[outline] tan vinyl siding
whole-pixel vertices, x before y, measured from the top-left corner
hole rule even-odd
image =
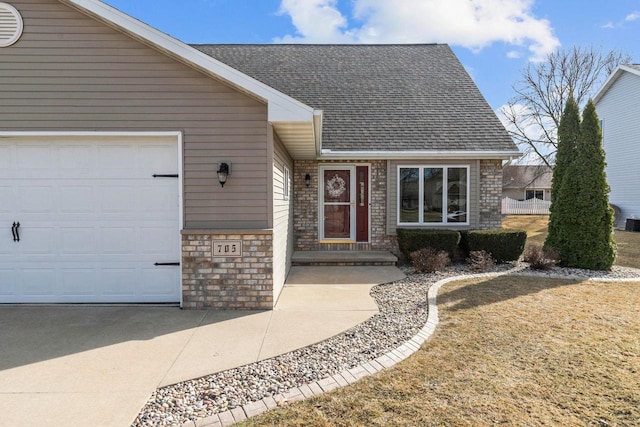
[[[388,234],[395,235],[397,226],[398,166],[408,165],[413,166],[427,165],[440,166],[458,165],[469,167],[470,191],[469,203],[470,203],[470,225],[461,225],[449,224],[438,226],[423,226],[427,228],[466,229],[478,228],[480,219],[479,206],[478,202],[479,198],[479,180],[480,172],[479,161],[475,160],[471,161],[441,160],[409,160],[398,160],[388,161],[387,187],[388,191],[387,196],[387,228]]]
[[[274,140],[273,185],[273,202],[274,208],[273,223],[273,264],[274,296],[277,297],[281,291],[290,268],[293,249],[293,162],[277,135],[275,135]],[[285,167],[288,168],[290,177],[289,188],[289,196],[287,200],[284,196],[285,174]]]
[[[184,210],[186,228],[265,228],[269,226],[268,179],[270,175],[267,147],[267,106],[260,102],[54,0],[15,0],[10,3],[19,10],[24,19],[24,34],[17,43],[0,51],[0,130],[13,131],[182,131],[184,146]],[[231,164],[231,174],[225,187],[221,188],[217,180],[217,164],[223,160]]]

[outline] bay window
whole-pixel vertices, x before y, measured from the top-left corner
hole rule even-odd
[[[469,166],[398,166],[398,225],[405,225],[469,224],[468,212],[469,202]]]

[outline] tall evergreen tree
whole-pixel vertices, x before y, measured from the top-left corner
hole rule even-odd
[[[564,242],[561,251],[562,263],[567,266],[598,270],[610,269],[615,259],[615,243],[613,239],[613,212],[608,199],[609,187],[606,180],[605,169],[606,165],[599,122],[593,102],[590,100],[584,110],[575,159],[565,172],[560,191],[563,194],[570,194],[573,201],[573,206],[561,206],[562,227],[560,240]]]
[[[545,242],[545,247],[555,248],[559,253],[562,261],[564,249],[569,243],[563,241],[563,225],[565,221],[563,218],[563,213],[568,212],[570,208],[574,203],[573,194],[562,193],[560,189],[568,169],[576,157],[577,152],[577,142],[580,131],[580,120],[579,109],[573,97],[574,96],[570,96],[566,103],[558,128],[558,146],[555,165],[553,171],[553,177],[551,190],[552,202],[550,209],[550,213],[548,231],[548,235]]]

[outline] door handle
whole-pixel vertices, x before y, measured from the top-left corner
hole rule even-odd
[[[19,242],[20,240],[19,231],[20,223],[18,222],[14,222],[12,226],[12,230],[13,240],[15,242]]]

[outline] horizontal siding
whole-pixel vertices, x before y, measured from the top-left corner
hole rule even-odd
[[[625,72],[614,83],[598,103],[597,110],[599,117],[603,122],[603,144],[606,155],[607,166],[606,171],[608,182],[611,188],[610,201],[621,209],[623,218],[635,217],[640,218],[640,154],[640,97],[640,77],[629,73]]]
[[[470,225],[466,226],[451,224],[441,226],[429,227],[433,228],[460,229],[477,228],[479,223],[479,178],[480,174],[478,161],[433,160],[435,161],[406,159],[408,160],[394,160],[388,162],[387,186],[388,192],[387,200],[388,198],[387,210],[388,214],[387,223],[387,229],[389,234],[395,235],[397,227],[397,208],[398,174],[397,170],[399,165],[430,165],[439,166],[456,165],[469,166],[470,182]]]
[[[277,298],[283,288],[285,280],[291,266],[291,258],[293,250],[293,161],[287,152],[284,146],[276,135],[274,139],[273,184],[273,204],[274,208],[273,223],[273,262],[274,296]],[[290,172],[290,191],[288,201],[283,197],[285,184],[284,169],[286,166]]]
[[[54,0],[15,0],[10,3],[21,12],[24,22],[24,35],[16,44],[0,50],[0,130],[25,131],[182,131],[184,136],[184,213],[186,228],[264,228],[268,226],[267,176],[267,108],[264,104]],[[217,164],[222,161],[231,163],[231,176],[223,189],[217,181]]]

